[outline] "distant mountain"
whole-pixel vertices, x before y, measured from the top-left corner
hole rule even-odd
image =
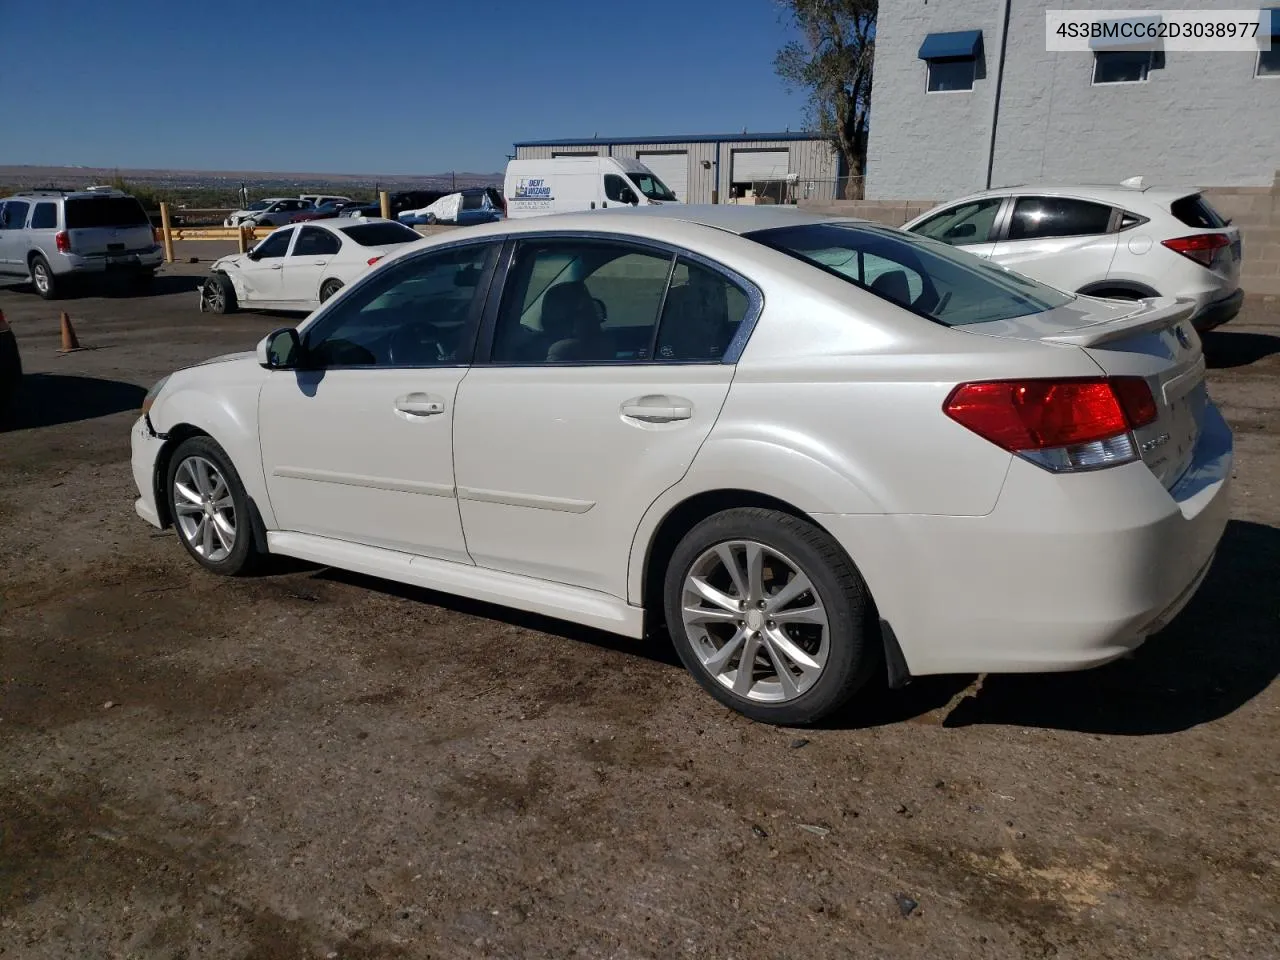
[[[374,174],[143,169],[67,166],[0,165],[0,185],[22,188],[47,186],[73,188],[108,183],[120,177],[131,185],[147,186],[154,189],[237,188],[242,182],[255,192],[267,188],[372,187],[376,185],[388,189],[400,189],[414,187],[439,188],[499,185],[503,178],[502,173],[478,173],[467,171],[425,174]]]

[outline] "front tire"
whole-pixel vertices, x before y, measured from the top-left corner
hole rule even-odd
[[[878,661],[874,609],[864,582],[839,545],[825,532],[808,522],[776,510],[742,507],[721,512],[697,524],[675,548],[664,579],[664,606],[669,631],[681,660],[703,688],[722,703],[758,721],[798,726],[817,722],[845,705],[872,675]]]
[[[31,282],[37,294],[46,300],[53,300],[58,299],[60,294],[59,285],[55,278],[48,262],[42,255],[36,255],[32,260],[30,266]]]
[[[234,312],[238,309],[238,302],[233,284],[225,273],[217,272],[207,278],[201,289],[201,303],[204,311],[216,314],[226,314]]]
[[[232,576],[247,572],[259,557],[254,542],[249,497],[230,459],[219,445],[208,436],[197,436],[182,442],[171,457],[165,487],[170,512],[184,548],[204,568],[218,574]]]
[[[319,292],[319,302],[323,304],[325,302],[337,293],[343,287],[343,283],[339,280],[335,279],[328,279],[322,285]]]

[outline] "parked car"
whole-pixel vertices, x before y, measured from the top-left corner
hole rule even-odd
[[[110,188],[97,188],[83,191],[42,190],[18,193],[0,202],[0,278],[29,280],[37,293],[45,299],[56,299],[75,281],[121,276],[138,289],[148,286],[164,256],[147,215],[135,197]]]
[[[340,216],[343,210],[355,207],[365,207],[369,206],[366,201],[347,200],[328,202],[318,206],[313,210],[299,215],[294,222],[305,222],[323,219],[329,219]]]
[[[351,198],[342,196],[314,194],[312,195],[300,195],[299,199],[310,204],[314,207],[318,208],[326,205],[347,203],[351,202]]]
[[[663,620],[686,667],[722,703],[766,722],[805,723],[835,711],[874,677],[961,672],[1073,670],[1103,663],[1130,652],[1186,604],[1205,575],[1227,520],[1233,437],[1205,390],[1202,351],[1187,305],[1167,297],[1136,304],[1074,297],[922,236],[787,206],[676,206],[494,223],[427,239],[391,256],[297,326],[273,331],[251,352],[181,370],[153,387],[131,436],[138,514],[155,526],[176,524],[183,547],[207,570],[234,575],[264,550],[533,611],[636,637]]]
[[[5,418],[12,406],[22,378],[22,367],[20,355],[15,336],[5,319],[3,311],[0,311],[0,422]]]
[[[224,220],[224,227],[234,227],[240,225],[280,226],[294,222],[303,215],[314,210],[314,206],[308,201],[292,198],[268,198],[254,203],[245,209],[234,211]]]
[[[615,157],[594,157],[566,158],[518,159],[508,161],[503,188],[506,216],[514,218],[619,207],[655,205],[680,202],[674,194],[647,166],[635,159]]]
[[[1193,325],[1202,333],[1229,321],[1239,312],[1244,298],[1239,282],[1242,254],[1240,231],[1217,213],[1203,196],[1194,190],[1159,189],[1135,183],[1129,187],[1032,185],[981,192],[943,205],[907,223],[903,228],[966,249],[1059,289],[1097,297],[1125,299],[1170,296],[1194,300]]]
[[[240,307],[309,311],[319,306],[389,253],[403,245],[423,239],[415,230],[389,220],[334,221],[293,225],[275,230],[246,253],[224,257],[216,261],[200,292],[200,310],[220,314],[231,312]]]
[[[494,203],[488,187],[468,188],[441,198],[422,209],[402,211],[398,216],[400,222],[411,225],[418,224],[434,225],[438,223],[464,225],[492,222],[502,217],[502,205]]]

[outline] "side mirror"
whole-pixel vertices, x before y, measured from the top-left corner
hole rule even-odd
[[[260,255],[255,248],[251,248],[246,251],[246,257],[250,260],[255,262],[260,259]]]
[[[291,369],[300,365],[303,350],[297,329],[291,327],[278,329],[269,334],[258,343],[256,350],[258,364],[267,369]]]
[[[621,198],[623,202],[634,206],[638,204],[638,199],[635,193],[628,187],[624,187],[621,192]]]

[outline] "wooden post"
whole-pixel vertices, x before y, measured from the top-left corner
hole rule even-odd
[[[380,208],[381,216],[385,219],[390,219],[391,215],[389,198],[389,194],[386,190],[379,193]]]
[[[246,229],[242,222],[241,224],[237,224],[237,232],[238,252],[242,254],[246,252],[247,247],[246,240]]]
[[[162,232],[166,262],[170,263],[174,262],[173,241],[171,225],[167,202],[160,202],[160,210],[162,225]]]

